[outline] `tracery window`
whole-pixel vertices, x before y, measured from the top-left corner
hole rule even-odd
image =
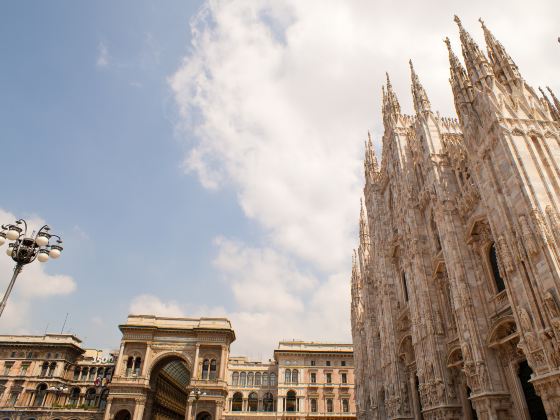
[[[498,293],[505,290],[505,284],[503,279],[501,276],[498,264],[497,253],[495,243],[492,243],[489,249],[489,253],[488,254],[493,276],[494,282]]]
[[[95,405],[96,392],[95,388],[90,388],[86,391],[85,398],[85,403],[86,407],[94,407]]]

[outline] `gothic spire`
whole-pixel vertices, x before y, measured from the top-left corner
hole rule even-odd
[[[541,87],[538,88],[543,98],[547,105],[551,115],[555,121],[560,121],[560,113],[558,109],[551,102]]]
[[[386,91],[384,86],[383,89],[383,111],[384,119],[392,117],[395,121],[400,114],[401,109],[396,95],[392,87],[388,73],[386,73],[387,82],[386,85]]]
[[[374,172],[378,171],[378,163],[377,159],[371,138],[370,132],[368,130],[368,138],[365,143],[365,155],[364,164],[367,177],[368,172],[372,171]]]
[[[411,86],[413,99],[415,109],[418,114],[422,112],[428,112],[432,109],[427,94],[425,90],[421,84],[413,66],[412,60],[409,61],[411,72],[412,88]]]
[[[450,83],[452,88],[456,110],[459,119],[462,119],[462,104],[469,103],[472,101],[471,92],[472,87],[466,71],[459,59],[453,51],[448,37],[446,37],[444,41],[448,49],[450,66]]]
[[[555,95],[551,89],[551,88],[547,86],[547,89],[551,96],[553,100],[555,106],[559,113],[560,113],[560,101]]]
[[[487,76],[492,75],[488,61],[479,47],[468,32],[464,28],[459,17],[455,15],[454,20],[458,24],[463,55],[467,71],[473,85],[479,83],[483,83]]]
[[[517,66],[511,57],[506,51],[504,47],[494,36],[486,26],[483,20],[479,18],[484,34],[487,46],[487,50],[494,74],[500,83],[511,86],[510,84],[522,79]]]
[[[360,199],[360,221],[359,225],[360,243],[361,246],[366,246],[369,242],[369,230],[367,216],[367,211],[364,204],[362,199]]]

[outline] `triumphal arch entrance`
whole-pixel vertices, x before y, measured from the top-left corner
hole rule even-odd
[[[199,420],[221,420],[227,396],[227,384],[226,371],[230,345],[236,338],[229,319],[221,318],[171,318],[146,315],[130,315],[126,323],[119,326],[122,336],[119,354],[110,388],[105,420]]]

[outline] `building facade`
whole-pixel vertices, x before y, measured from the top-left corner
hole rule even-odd
[[[25,418],[90,419],[102,419],[108,396],[108,385],[113,374],[114,366],[113,357],[101,358],[99,351],[82,349],[78,338],[72,335],[48,334],[44,336],[0,336],[0,411],[0,418],[5,419]]]
[[[429,98],[411,64],[412,93],[415,115],[404,115],[388,78],[383,90],[383,119],[382,158],[379,164],[370,138],[366,141],[364,198],[360,218],[360,242],[352,263],[352,331],[355,351],[358,419],[560,419],[560,103],[549,89],[550,98],[529,86],[503,46],[481,21],[488,53],[484,54],[457,18],[464,64],[456,57],[447,39],[452,89],[458,119],[444,118],[432,110]]]
[[[249,420],[253,419],[316,420],[355,420],[354,384],[352,346],[348,344],[331,344],[295,341],[280,342],[273,359],[266,363],[249,361],[246,357],[230,357],[229,351],[235,335],[230,322],[224,318],[169,318],[146,315],[130,315],[125,323],[119,326],[122,336],[120,347],[109,359],[100,357],[100,351],[82,349],[80,340],[74,336],[61,334],[48,334],[44,336],[0,336],[0,420],[172,420],[176,419],[199,420]]]

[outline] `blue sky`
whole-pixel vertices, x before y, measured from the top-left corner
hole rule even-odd
[[[378,145],[382,130],[379,112],[380,87],[388,70],[405,111],[412,112],[407,59],[412,58],[435,108],[452,117],[454,113],[448,78],[447,52],[441,40],[449,34],[456,50],[460,51],[452,15],[458,12],[466,28],[482,43],[478,18],[482,12],[487,24],[511,53],[530,85],[549,85],[558,92],[558,86],[557,2],[549,0],[528,11],[522,1],[460,2],[408,4],[362,1],[298,0],[178,1],[108,1],[82,2],[55,0],[47,2],[2,2],[0,17],[0,133],[4,181],[0,203],[0,216],[43,219],[65,238],[66,246],[62,259],[24,270],[0,327],[4,333],[60,332],[66,313],[70,313],[67,329],[85,339],[86,345],[104,348],[117,347],[120,336],[117,326],[129,312],[151,312],[173,316],[225,315],[232,319],[238,338],[234,351],[266,358],[280,338],[349,341],[349,276],[351,249],[355,244],[362,180],[361,157],[366,131],[371,130]],[[9,260],[0,256],[0,287],[4,287],[10,275]]]

